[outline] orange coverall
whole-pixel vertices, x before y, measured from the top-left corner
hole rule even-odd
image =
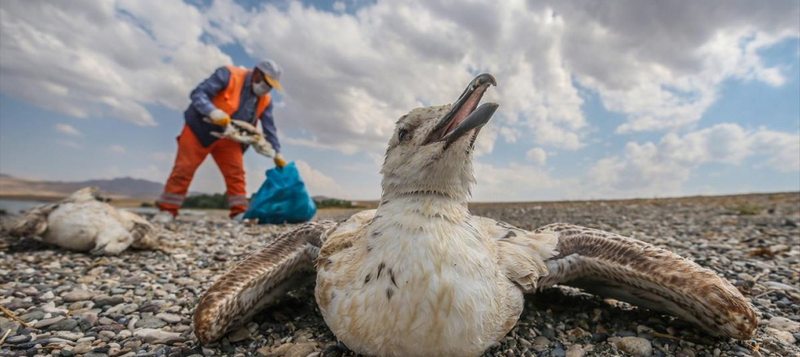
[[[173,216],[177,214],[186,196],[195,172],[210,153],[223,175],[227,189],[226,194],[230,210],[230,216],[232,217],[247,210],[249,202],[246,195],[245,173],[243,163],[243,145],[230,139],[216,139],[204,146],[198,136],[189,124],[190,119],[187,115],[187,122],[178,138],[178,149],[174,165],[161,196],[157,201],[157,205],[160,210],[170,212]],[[250,72],[243,68],[227,66],[230,75],[227,86],[214,96],[212,101],[215,107],[232,116],[239,109],[240,101],[240,96],[244,87],[249,85]],[[272,100],[268,93],[258,99],[256,110],[258,118],[263,113]],[[208,133],[211,129],[199,129],[208,142]],[[202,124],[192,123],[197,127],[203,128]],[[211,128],[210,123],[204,128]]]

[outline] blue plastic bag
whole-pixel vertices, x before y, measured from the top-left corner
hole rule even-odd
[[[273,168],[266,171],[267,179],[255,194],[251,197],[249,209],[244,215],[244,219],[257,219],[259,224],[303,223],[312,219],[316,212],[316,206],[299,174],[294,162],[290,162],[282,168]]]

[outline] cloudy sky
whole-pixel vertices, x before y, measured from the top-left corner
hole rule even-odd
[[[313,194],[369,200],[380,196],[378,168],[395,120],[414,107],[452,102],[475,74],[488,70],[499,80],[486,97],[501,104],[497,116],[480,135],[476,160],[475,200],[540,200],[642,197],[800,190],[800,3],[796,1],[619,1],[599,3],[583,1],[548,3],[533,1],[398,1],[274,2],[185,0],[51,1],[8,0],[0,2],[0,172],[20,177],[53,180],[75,180],[129,176],[164,182],[171,168],[189,91],[221,64],[253,65],[262,58],[272,58],[284,67],[284,92],[275,97],[275,115],[286,157],[297,162]],[[225,185],[210,158],[199,170],[191,189],[195,191],[222,192]],[[250,191],[257,189],[272,161],[249,151],[245,157]]]

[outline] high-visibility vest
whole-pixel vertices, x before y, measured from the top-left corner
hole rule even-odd
[[[233,115],[239,108],[241,92],[246,81],[248,70],[240,67],[229,65],[230,77],[227,87],[218,93],[211,101],[215,106],[229,115]],[[260,97],[257,106],[255,119],[260,118],[264,111],[271,102],[271,97],[269,93]],[[254,118],[242,118],[255,125],[256,124]]]

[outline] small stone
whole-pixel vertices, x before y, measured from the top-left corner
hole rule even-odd
[[[20,309],[27,309],[33,306],[34,304],[32,301],[20,299],[13,299],[12,301],[6,304],[5,305],[6,308],[12,311],[14,311]]]
[[[529,348],[532,346],[531,342],[524,338],[519,337],[518,341],[522,347]]]
[[[779,282],[774,281],[770,281],[763,284],[770,289],[774,290],[785,291],[794,291],[799,289],[790,285]]]
[[[84,354],[90,352],[92,348],[92,346],[90,342],[83,342],[79,343],[74,347],[72,351],[77,354]]]
[[[55,336],[66,339],[66,340],[75,341],[83,337],[83,333],[66,331],[59,331],[55,332]]]
[[[83,337],[77,340],[78,343],[84,343],[88,342],[90,343],[95,340],[96,340],[96,337],[92,336],[86,336],[88,337]]]
[[[158,313],[158,314],[154,316],[156,317],[171,324],[178,323],[182,320],[181,316],[174,314],[164,312],[162,313]]]
[[[64,319],[62,320],[57,322],[49,326],[48,325],[48,330],[55,331],[70,331],[77,327],[78,325],[78,321],[74,319]]]
[[[153,317],[149,317],[141,320],[135,323],[135,327],[138,328],[148,328],[157,329],[165,326],[166,322],[158,318]]]
[[[566,355],[566,354],[563,348],[559,347],[556,347],[550,351],[551,356],[556,357],[565,357]]]
[[[297,344],[288,342],[276,347],[278,348],[266,347],[259,349],[257,352],[266,357],[304,357],[313,352],[316,348],[316,343],[299,343]]]
[[[96,352],[91,352],[84,354],[84,356],[82,357],[108,357],[108,354],[104,353]]]
[[[44,318],[45,314],[45,312],[40,310],[34,310],[32,311],[27,313],[19,317],[24,321],[29,322],[36,320],[40,320]]]
[[[97,296],[93,299],[95,306],[100,307],[111,305],[117,305],[125,301],[122,296],[116,296],[100,295],[102,296]]]
[[[107,340],[113,339],[116,335],[113,331],[105,330],[101,331],[98,334],[99,337],[104,339]]]
[[[55,303],[51,301],[42,305],[41,308],[46,314],[58,315],[58,316],[62,315],[66,315],[69,311],[69,310],[62,308],[58,307],[57,308]]]
[[[175,342],[181,342],[185,339],[178,333],[169,332],[158,329],[148,328],[143,328],[135,331],[133,335],[143,340],[144,342],[152,344],[167,344]]]
[[[653,352],[652,345],[650,341],[643,338],[637,337],[627,336],[625,337],[617,337],[609,338],[609,342],[613,343],[620,349],[635,356],[651,356]]]
[[[589,345],[585,346],[583,345],[577,344],[569,347],[566,352],[566,357],[582,357],[584,356],[586,352],[591,351],[593,346]]]
[[[549,339],[543,336],[538,336],[534,338],[533,345],[534,346],[532,346],[535,351],[540,352],[544,351],[548,349],[550,343]]]
[[[11,334],[13,333],[16,334],[19,329],[19,322],[14,321],[5,319],[0,317],[0,331],[4,331],[1,333],[5,333],[5,331],[12,331],[8,333]]]
[[[138,305],[132,304],[120,303],[106,310],[106,315],[129,314],[134,312],[138,310]]]
[[[61,296],[63,301],[69,303],[82,301],[86,300],[90,300],[94,295],[90,292],[85,290],[77,289],[64,294]]]
[[[146,312],[158,313],[161,309],[161,306],[157,304],[151,303],[146,303],[139,307],[139,312],[145,313]]]
[[[33,326],[38,329],[44,328],[54,324],[65,319],[65,317],[63,316],[58,316],[50,318],[46,319],[43,319],[35,323]]]
[[[55,296],[53,292],[51,291],[47,291],[47,292],[43,294],[39,297],[41,301],[42,300],[51,300],[55,298]]]
[[[780,330],[770,327],[765,328],[765,332],[779,340],[788,345],[793,345],[796,341],[792,333],[785,331]]]
[[[31,336],[26,334],[27,335],[18,335],[10,337],[6,339],[6,342],[10,344],[17,344],[27,342],[31,340]]]
[[[790,332],[791,333],[800,332],[800,323],[783,317],[775,316],[770,319],[767,324],[770,327],[782,331]]]

